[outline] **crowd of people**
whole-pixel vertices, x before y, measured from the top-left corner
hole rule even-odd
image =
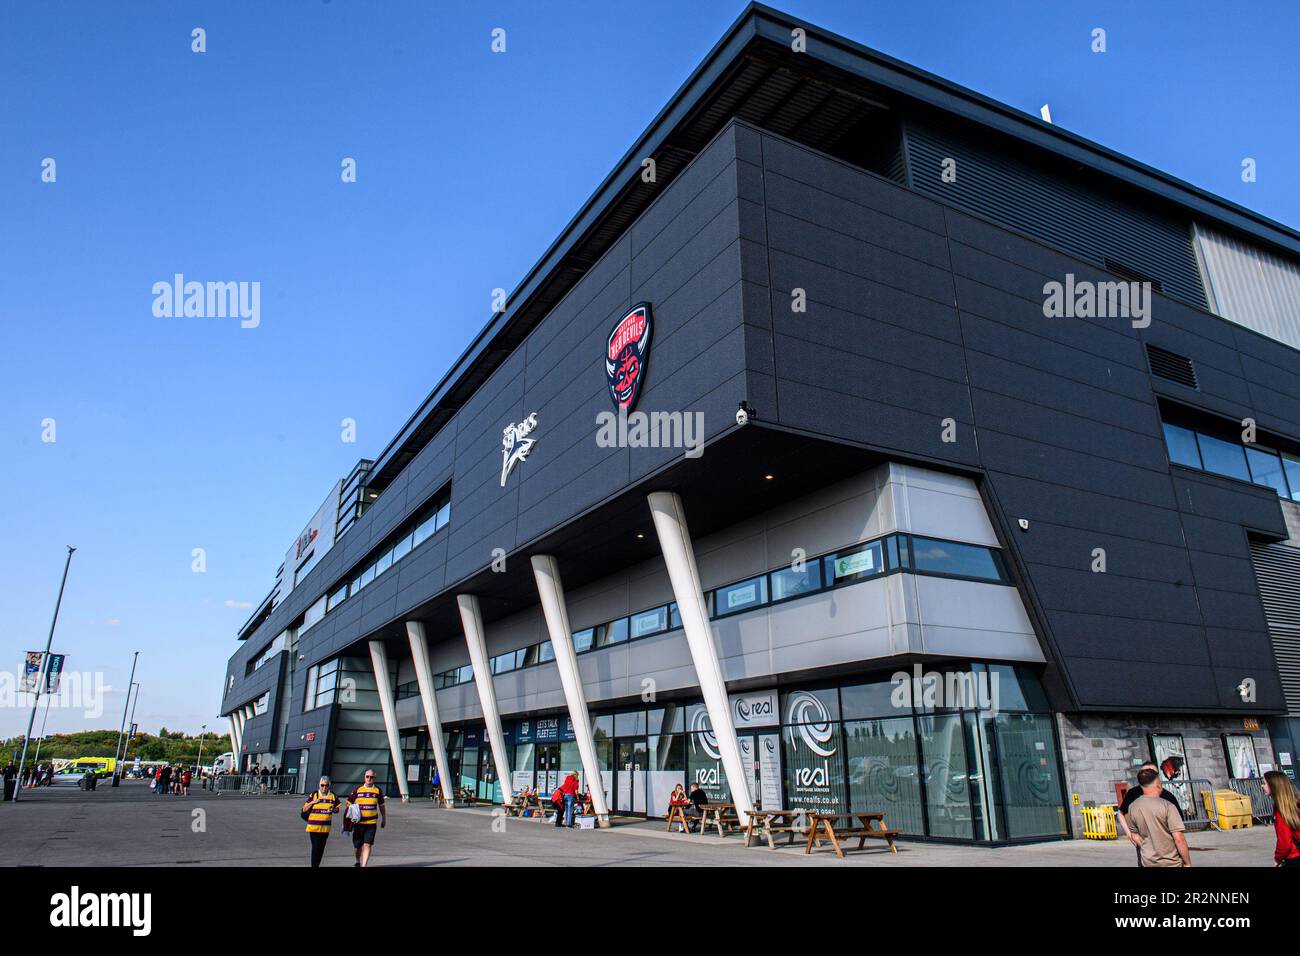
[[[192,769],[188,767],[166,765],[156,768],[151,786],[152,790],[158,795],[170,794],[171,795],[188,796],[193,777]]]
[[[46,765],[24,767],[19,785],[25,789],[42,786],[52,785],[55,772],[55,768],[53,762]]]

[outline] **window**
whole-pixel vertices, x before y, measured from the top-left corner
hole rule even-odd
[[[1300,501],[1300,458],[1283,452],[1281,456],[1285,474],[1288,480],[1292,500]]]
[[[362,573],[360,577],[360,588],[363,588],[373,581],[375,576],[375,569],[374,565],[369,565]]]
[[[718,616],[739,612],[767,602],[767,582],[765,576],[760,576],[717,589],[715,599]]]
[[[310,667],[308,671],[305,711],[333,703],[335,698],[340,660],[336,658],[329,661]]]
[[[435,515],[436,522],[436,526],[435,530],[440,530],[449,523],[450,509],[450,500],[448,499],[437,511]]]
[[[828,556],[824,559],[827,580],[828,584],[838,584],[871,577],[884,571],[883,551],[882,542],[876,541],[862,547]]]
[[[1247,446],[1245,451],[1253,483],[1271,487],[1280,497],[1289,498],[1290,494],[1279,454],[1271,450]]]
[[[1240,445],[1198,432],[1197,438],[1204,465],[1204,469],[1213,473],[1245,481],[1250,480],[1243,449]]]
[[[667,622],[666,605],[631,615],[630,638],[635,639],[651,635],[667,629]]]
[[[1000,556],[995,550],[985,547],[926,538],[912,537],[911,542],[912,567],[917,571],[994,581],[1006,581]]]
[[[349,591],[348,585],[346,582],[328,595],[326,608],[327,612],[334,609],[335,607],[348,597]]]
[[[429,516],[420,522],[414,530],[413,539],[413,546],[417,546],[432,535],[436,530],[436,514]]]
[[[375,563],[375,576],[377,577],[390,568],[393,562],[393,555],[391,549],[382,554]]]
[[[1195,433],[1189,429],[1167,423],[1163,423],[1166,444],[1171,462],[1193,468],[1201,469],[1202,465],[1199,451],[1197,445]]]
[[[595,628],[587,628],[572,635],[575,653],[582,653],[591,649],[594,643],[595,632]]]
[[[538,645],[538,663],[548,662],[554,660],[554,652],[553,647],[549,640]]]
[[[408,533],[399,540],[394,547],[392,554],[392,559],[395,563],[404,557],[412,550],[413,544],[413,533]]]
[[[253,706],[253,713],[255,717],[266,713],[269,707],[269,690],[254,701]]]
[[[628,618],[621,618],[595,628],[595,647],[602,647],[626,641],[629,637]]]
[[[771,577],[772,601],[778,601],[819,590],[821,586],[821,567],[818,561],[805,562],[802,570],[787,568],[772,572]]]

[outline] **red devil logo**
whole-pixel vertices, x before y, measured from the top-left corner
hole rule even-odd
[[[609,390],[616,407],[621,411],[631,411],[637,400],[645,376],[651,332],[651,311],[649,303],[644,302],[636,305],[616,323],[608,339],[606,357],[606,367]]]

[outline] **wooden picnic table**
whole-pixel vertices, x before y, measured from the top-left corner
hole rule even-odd
[[[809,813],[810,825],[808,841],[805,851],[809,855],[815,845],[819,847],[823,839],[829,840],[837,856],[843,860],[843,855],[838,838],[858,836],[859,840],[858,849],[862,849],[867,838],[881,838],[887,841],[891,852],[897,852],[894,840],[899,831],[887,829],[884,824],[884,812],[823,813],[814,811]]]
[[[699,834],[703,834],[711,825],[716,826],[720,837],[725,837],[728,831],[740,829],[742,825],[733,803],[710,803],[699,807],[701,812]]]
[[[690,832],[690,823],[685,814],[685,808],[691,804],[685,803],[671,803],[667,821],[666,831],[671,832],[675,821],[680,824],[684,832]]]
[[[793,844],[796,833],[802,834],[807,826],[807,811],[774,809],[750,811],[748,823],[745,828],[746,834],[746,847],[750,847],[755,837],[760,834],[765,836],[770,849],[776,849],[773,837],[777,833],[789,833],[787,845]]]

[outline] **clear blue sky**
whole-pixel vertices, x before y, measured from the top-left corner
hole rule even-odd
[[[330,488],[359,457],[376,455],[489,316],[491,289],[512,289],[744,6],[737,2],[588,3],[276,2],[5,3],[0,9],[0,356],[0,499],[5,502],[0,568],[0,669],[18,668],[22,651],[43,646],[67,542],[77,546],[56,644],[74,671],[102,671],[117,691],[94,726],[117,726],[132,650],[141,650],[139,722],[147,729],[215,727],[224,667],[238,627],[271,586],[277,563]],[[1300,111],[1294,74],[1300,19],[1295,3],[880,3],[789,0],[785,10],[1032,113],[1048,100],[1059,124],[1291,225],[1300,224]],[[234,319],[154,318],[151,285],[179,271],[194,279],[261,281],[261,327],[244,331]],[[0,708],[0,737],[22,731],[26,712]],[[50,731],[80,728],[80,714],[54,712]],[[1258,159],[1259,182],[1240,182],[1241,157]],[[341,158],[357,159],[358,183],[340,183]],[[1109,52],[1090,53],[1090,30],[1106,28]],[[507,30],[507,54],[489,52],[492,28]],[[356,445],[339,440],[343,417],[358,421]],[[207,29],[207,53],[190,52],[193,27]],[[207,573],[191,573],[191,550],[206,548]],[[39,181],[44,157],[57,160],[57,183]],[[41,421],[56,419],[57,442],[41,442]]]

